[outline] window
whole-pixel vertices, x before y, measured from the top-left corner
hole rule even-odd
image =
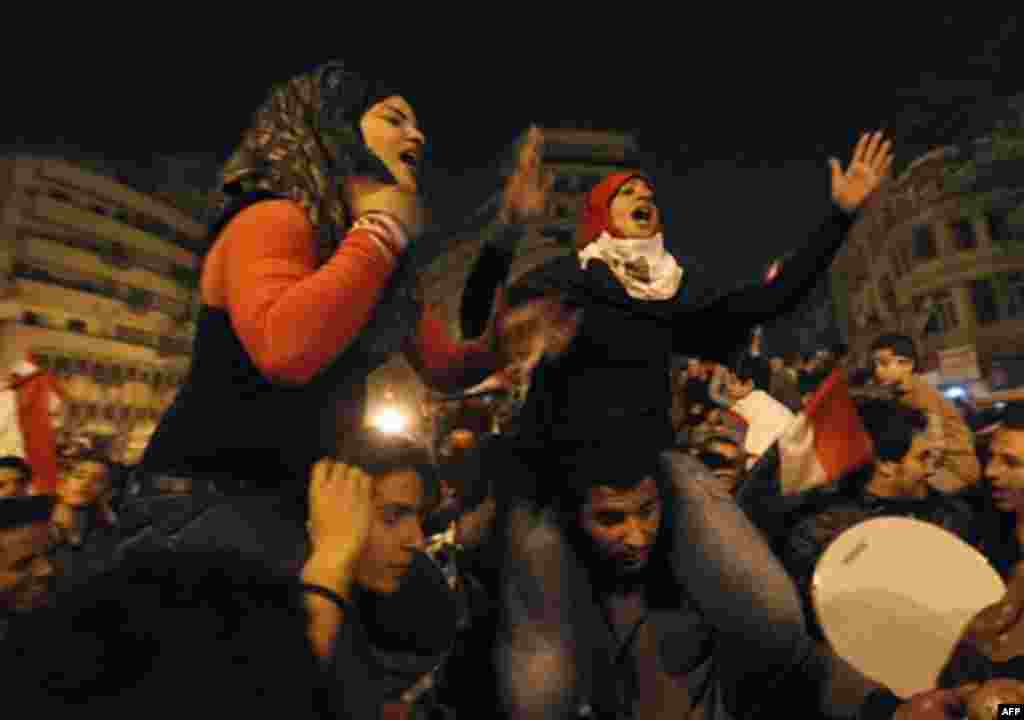
[[[987,216],[992,240],[997,243],[1009,239],[1009,228],[1006,213],[994,213]]]
[[[1007,287],[1008,291],[1007,304],[1007,316],[1016,318],[1019,317],[1024,317],[1024,273],[1020,272],[1007,274]]]
[[[937,257],[937,252],[934,235],[931,227],[926,225],[915,226],[913,233],[914,256],[918,259],[925,260]]]
[[[977,241],[971,221],[966,219],[953,223],[952,228],[955,248],[959,251],[971,250],[977,248]]]
[[[87,324],[83,321],[79,319],[73,319],[67,321],[67,329],[72,332],[81,333],[87,333]]]
[[[894,272],[900,275],[908,273],[909,269],[905,262],[905,258],[898,248],[891,249],[889,254],[891,267]]]
[[[560,245],[571,247],[574,241],[574,233],[570,230],[559,229],[554,232],[554,236]]]
[[[890,276],[887,274],[882,277],[881,284],[881,292],[883,301],[890,313],[895,314],[898,308],[898,300]]]
[[[970,288],[977,320],[980,325],[987,325],[999,321],[999,309],[995,291],[991,279],[979,279],[972,282]]]
[[[954,301],[949,290],[933,294],[930,298],[919,298],[918,305],[920,311],[929,308],[931,313],[924,330],[924,335],[942,335],[958,327],[959,321]]]

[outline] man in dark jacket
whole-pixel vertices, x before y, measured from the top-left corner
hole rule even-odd
[[[514,512],[505,587],[506,612],[499,654],[505,700],[513,716],[527,718],[590,717],[659,717],[664,710],[679,716],[695,711],[708,720],[767,717],[775,710],[789,717],[931,718],[935,708],[958,706],[954,692],[935,691],[904,702],[863,676],[808,635],[795,587],[758,533],[730,497],[698,462],[680,453],[625,452],[622,447],[581,455],[562,467],[570,488],[556,507],[538,513],[523,505]]]

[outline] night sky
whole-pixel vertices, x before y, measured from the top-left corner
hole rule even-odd
[[[720,17],[658,18],[643,3],[578,13],[575,19],[522,18],[507,27],[499,17],[486,26],[464,26],[474,11],[434,19],[448,29],[439,33],[394,7],[393,27],[351,19],[275,16],[286,9],[270,5],[229,34],[190,16],[180,29],[153,16],[142,26],[50,42],[30,67],[17,44],[0,48],[8,81],[1,128],[6,141],[47,142],[59,137],[88,149],[129,156],[151,152],[202,151],[227,155],[271,84],[332,58],[396,79],[406,88],[430,141],[433,166],[450,202],[472,201],[479,171],[532,120],[541,124],[620,129],[635,132],[645,153],[644,164],[655,173],[669,224],[669,239],[710,267],[726,269],[741,252],[744,274],[797,245],[827,211],[827,156],[836,153],[846,160],[861,129],[889,128],[911,159],[942,135],[935,122],[982,99],[1024,91],[1024,61],[1014,47],[1023,45],[1016,18],[959,14],[906,19],[868,12],[868,6],[828,4],[817,14],[783,15],[776,4],[763,18],[725,7]],[[301,27],[310,23],[319,28],[315,38]]]

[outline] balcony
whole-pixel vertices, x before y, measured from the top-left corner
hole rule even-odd
[[[129,326],[118,325],[113,333],[103,333],[89,330],[85,323],[80,321],[70,321],[66,323],[59,323],[39,313],[26,313],[23,322],[29,325],[51,331],[64,332],[91,338],[123,343],[149,349],[166,356],[187,356],[191,354],[192,342],[191,338],[161,335]]]
[[[157,337],[156,348],[160,354],[169,356],[180,355],[186,356],[191,354],[192,348],[192,340],[188,338],[167,336],[161,335]]]
[[[125,284],[112,279],[97,276],[69,267],[50,262],[45,263],[20,260],[14,264],[15,276],[23,279],[53,284],[73,290],[98,295],[123,302],[137,309],[149,309],[161,312],[175,319],[187,318],[190,313],[190,303],[186,302],[142,288]]]
[[[77,235],[84,233],[108,242],[120,242],[131,247],[133,251],[141,248],[145,254],[160,256],[165,262],[185,263],[191,262],[193,253],[186,250],[155,233],[141,230],[122,220],[98,211],[55,199],[42,194],[36,194],[31,211],[37,218],[47,223],[53,223],[75,231]]]

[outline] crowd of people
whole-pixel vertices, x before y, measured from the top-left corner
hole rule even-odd
[[[1011,405],[990,422],[966,416],[920,377],[913,338],[878,337],[867,368],[854,367],[844,348],[783,360],[762,355],[759,327],[801,303],[841,246],[857,211],[889,175],[892,145],[879,133],[863,134],[848,166],[830,159],[833,211],[807,243],[764,279],[727,293],[698,275],[667,238],[652,179],[639,170],[610,174],[589,193],[577,233],[576,250],[509,283],[510,268],[529,221],[543,212],[551,179],[543,165],[543,137],[532,131],[496,206],[456,226],[429,222],[422,198],[425,135],[403,90],[331,63],[274,88],[221,176],[222,206],[201,271],[202,305],[189,377],[135,467],[121,468],[95,449],[63,454],[54,492],[32,493],[32,458],[0,457],[0,648],[9,702],[47,714],[82,705],[111,717],[283,712],[293,717],[754,718],[777,712],[793,718],[957,718],[987,697],[1017,698],[1024,644],[1020,608],[1024,497],[1024,406]],[[880,515],[910,517],[944,527],[985,556],[1011,587],[1005,601],[972,623],[937,688],[903,698],[834,652],[814,613],[810,582],[822,553],[845,529]],[[869,453],[828,481],[797,489],[784,482],[780,442],[837,377],[853,404]],[[368,426],[365,417],[367,375],[400,351],[430,387],[443,394],[428,440]],[[487,235],[463,295],[460,341],[418,291],[418,270],[446,235],[471,228]]]

